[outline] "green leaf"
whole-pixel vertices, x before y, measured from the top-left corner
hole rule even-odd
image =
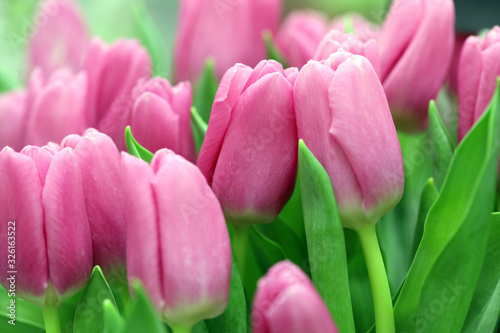
[[[481,272],[467,316],[465,324],[462,332],[466,333],[481,332],[487,333],[496,331],[494,330],[500,317],[500,227],[500,213],[493,213],[491,217],[490,228],[486,253]]]
[[[137,36],[138,36],[142,44],[148,51],[152,59],[153,65],[153,76],[160,76],[167,77],[169,69],[168,63],[165,63],[165,57],[164,55],[168,53],[165,48],[158,30],[148,12],[144,2],[140,1],[132,3],[132,17]]]
[[[74,333],[95,332],[102,332],[104,329],[104,314],[102,306],[104,300],[109,299],[115,307],[116,306],[113,295],[105,278],[100,267],[95,265],[91,276],[84,289],[75,313],[74,328]]]
[[[273,38],[272,34],[269,30],[265,30],[262,35],[266,46],[267,52],[267,58],[273,60],[274,60],[282,64],[283,68],[287,68],[288,66],[287,65],[284,57],[278,49]]]
[[[500,146],[500,123],[499,84],[494,98],[487,110],[457,148],[441,191],[435,203],[430,210],[425,223],[423,237],[396,304],[395,309],[396,327],[398,331],[455,332],[460,331],[465,320],[480,273],[488,239],[489,218],[494,205],[498,157]]]
[[[132,134],[130,126],[127,126],[125,130],[125,140],[128,153],[139,158],[140,158],[148,163],[150,163],[154,155],[149,151],[145,148],[140,145],[135,139]]]
[[[7,323],[13,318],[9,318],[9,311],[7,308],[10,304],[11,297],[9,297],[8,292],[0,285],[0,332],[25,332],[20,329],[24,329],[28,332],[44,332],[44,322],[41,310],[37,305],[14,297],[16,309],[15,318],[15,326]]]
[[[290,199],[283,209],[280,213],[278,218],[284,222],[288,226],[292,229],[294,233],[299,239],[301,243],[306,244],[306,240],[304,224],[301,194],[299,177],[297,175],[297,178],[294,191]]]
[[[103,310],[104,326],[103,333],[120,333],[124,331],[125,325],[125,321],[120,315],[115,304],[109,299],[105,299],[103,303]]]
[[[197,323],[193,326],[191,333],[209,333],[209,331],[207,327],[205,322],[203,321],[201,321]]]
[[[320,163],[309,150],[301,139],[299,145],[299,172],[301,185],[305,227],[306,233],[310,267],[313,282],[327,305],[338,327],[340,332],[355,332],[354,322],[349,285],[347,261],[344,236],[341,222],[330,178]]]
[[[242,283],[235,260],[233,255],[232,262],[229,301],[226,310],[219,316],[213,319],[206,320],[205,323],[210,333],[226,332],[243,333],[247,332],[247,313],[245,296]]]
[[[437,189],[441,188],[454,152],[454,145],[442,119],[436,107],[436,103],[432,100],[429,105],[429,134],[430,140],[433,146],[432,152],[433,162],[433,174]]]
[[[131,283],[135,295],[135,299],[130,316],[126,319],[126,323],[124,332],[129,333],[145,332],[152,333],[166,333],[166,329],[161,320],[144,288],[139,280],[135,280]]]
[[[438,192],[434,183],[434,179],[430,178],[427,182],[422,192],[420,206],[419,211],[414,237],[411,258],[414,258],[415,254],[416,253],[422,237],[424,229],[424,224],[428,214],[429,210],[436,200],[438,196]]]
[[[195,108],[197,109],[201,118],[205,123],[209,122],[212,107],[218,87],[218,80],[216,76],[215,67],[215,62],[214,58],[210,57],[206,60],[204,69],[195,87],[193,103]]]
[[[192,107],[191,110],[191,123],[193,134],[194,140],[198,154],[200,150],[205,137],[208,126],[207,124],[202,118],[197,111],[196,107]]]

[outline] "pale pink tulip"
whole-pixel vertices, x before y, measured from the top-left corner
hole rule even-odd
[[[0,95],[0,149],[6,146],[9,146],[15,150],[18,151],[22,149],[24,140],[24,130],[23,126],[26,98],[26,92],[19,90],[1,94]]]

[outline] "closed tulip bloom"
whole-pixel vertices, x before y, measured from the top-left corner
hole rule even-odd
[[[129,281],[135,278],[141,279],[154,302],[166,322],[175,326],[190,327],[201,320],[217,316],[223,312],[228,303],[231,269],[231,248],[227,229],[221,207],[200,171],[192,164],[183,158],[166,149],[158,150],[150,164],[122,152],[122,174],[127,212],[127,273]]]
[[[276,37],[276,43],[286,59],[288,65],[296,67],[301,67],[306,64],[308,60],[312,59],[319,44],[322,39],[329,31],[329,25],[328,18],[322,13],[311,11],[298,11],[290,13],[280,28]]]
[[[18,151],[22,149],[24,140],[23,129],[23,125],[25,109],[26,93],[21,90],[0,94],[0,149],[6,146],[9,146],[15,150]]]
[[[248,226],[254,223],[267,223],[272,221],[279,213],[290,197],[295,184],[298,146],[293,106],[293,84],[298,73],[295,68],[284,71],[281,65],[274,61],[262,61],[254,70],[244,65],[238,64],[234,66],[224,75],[216,95],[211,114],[205,139],[201,148],[197,164],[218,197],[226,215],[232,223],[241,226]]]
[[[263,278],[259,280],[252,311],[252,325],[254,333],[300,333],[304,332],[317,333],[337,333],[338,331],[326,306],[312,283],[307,276],[299,267],[288,261],[283,261],[274,265]]]
[[[331,179],[343,225],[348,228],[357,229],[367,224],[373,224],[396,205],[403,193],[404,179],[403,161],[400,146],[385,94],[375,71],[369,61],[361,56],[341,51],[333,54],[324,62],[311,61],[301,70],[294,87],[294,99],[297,121],[298,135],[324,167]]]
[[[130,111],[130,98],[133,87],[137,84],[140,79],[148,78],[151,71],[151,63],[147,51],[134,40],[119,40],[109,46],[96,38],[91,42],[86,59],[85,67],[88,74],[88,95],[87,102],[89,123],[100,131],[110,136],[117,145],[120,150],[125,148],[124,131],[129,121]]]
[[[381,78],[396,125],[399,129],[410,132],[422,131],[428,125],[428,107],[430,99],[435,99],[441,87],[446,79],[454,47],[454,24],[455,16],[453,0],[394,0],[378,40],[381,57]]]
[[[208,57],[214,57],[216,73],[219,78],[232,66],[236,63],[241,63],[253,67],[261,60],[267,57],[266,50],[262,35],[263,30],[268,30],[275,34],[281,15],[282,0],[250,0],[228,1],[183,0],[179,1],[179,23],[176,40],[175,51],[175,73],[177,81],[188,80],[194,81],[198,78]]]
[[[485,38],[471,36],[465,41],[459,63],[458,76],[459,115],[458,120],[458,137],[460,141],[463,138],[477,120],[484,112],[493,96],[495,90],[497,79],[500,74],[500,27],[496,26],[486,34]]]
[[[105,273],[115,270],[124,270],[126,253],[126,227],[124,201],[121,180],[121,159],[120,154],[112,140],[108,136],[93,129],[88,129],[83,136],[75,135],[67,136],[61,143],[62,148],[68,147],[74,150],[74,154],[81,170],[83,193],[92,237],[93,257],[93,265],[99,265]]]
[[[51,147],[26,146],[20,153],[15,152],[9,147],[5,147],[0,153],[0,218],[1,223],[0,246],[2,255],[0,261],[0,277],[2,285],[8,290],[8,271],[17,271],[15,284],[16,296],[33,302],[41,306],[59,304],[65,299],[75,294],[84,286],[92,270],[92,247],[90,231],[82,188],[80,169],[74,152],[68,148],[58,151]],[[15,243],[15,263],[8,262],[8,245],[12,245],[12,239]],[[15,238],[7,238],[8,231],[15,230]]]
[[[352,34],[346,34],[338,30],[333,29],[322,39],[314,56],[314,60],[325,60],[329,58],[331,54],[342,48],[343,50],[356,55],[361,55],[368,59],[378,74],[380,71],[380,67],[379,52],[377,43],[373,38],[365,42],[362,41]]]
[[[72,72],[76,72],[82,68],[84,55],[88,45],[88,35],[86,26],[76,2],[72,1],[49,0],[41,2],[34,16],[34,33],[29,42],[28,55],[29,53],[29,64],[30,72],[38,66],[41,70],[43,75],[47,77],[59,68],[66,68]]]
[[[167,148],[184,157],[190,161],[195,163],[195,148],[191,125],[191,115],[192,97],[191,86],[189,82],[182,82],[173,87],[167,80],[159,77],[145,81],[141,81],[133,90],[131,103],[132,107],[130,124],[134,136],[140,144],[149,150],[154,152],[162,148]]]
[[[25,145],[29,144],[42,146],[48,143],[49,141],[60,142],[66,135],[74,133],[81,134],[88,126],[86,115],[87,77],[83,71],[75,75],[71,74],[67,69],[56,70],[49,78],[44,78],[40,70],[35,70],[32,74],[30,79],[26,105],[25,124]]]

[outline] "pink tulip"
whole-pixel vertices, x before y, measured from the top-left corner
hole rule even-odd
[[[334,53],[342,48],[343,50],[353,54],[365,56],[368,59],[378,74],[380,72],[379,68],[380,68],[379,52],[377,43],[373,38],[365,42],[362,41],[352,34],[346,34],[338,30],[333,29],[322,39],[315,54],[313,59],[319,61],[328,59],[332,53]]]
[[[298,135],[325,168],[331,179],[343,225],[348,228],[357,229],[368,223],[374,224],[386,213],[395,206],[402,196],[404,184],[404,174],[402,156],[400,146],[383,88],[374,69],[368,60],[361,56],[340,51],[333,54],[325,61],[311,61],[301,70],[294,87],[294,99],[297,121]]]
[[[378,40],[381,57],[381,78],[393,116],[396,126],[400,129],[411,132],[419,131],[425,128],[428,122],[428,107],[430,99],[435,99],[446,78],[451,60],[454,43],[454,5],[452,0],[394,0]]]
[[[274,265],[263,278],[259,280],[252,311],[252,324],[254,333],[337,333],[338,331],[326,306],[307,275],[301,271],[299,267],[288,261],[283,261]]]
[[[77,5],[74,1],[49,0],[41,2],[34,16],[32,27],[34,31],[29,43],[28,53],[29,55],[29,66],[30,72],[38,66],[41,70],[43,75],[47,77],[59,68],[66,68],[75,73],[82,68],[83,56],[85,54],[88,44],[88,38],[87,29],[81,13]]]
[[[7,147],[0,152],[0,217],[1,224],[0,245],[1,252],[0,265],[0,278],[2,284],[7,290],[9,271],[16,271],[15,276],[16,296],[33,302],[39,305],[50,305],[59,304],[65,299],[75,294],[84,286],[92,270],[92,243],[82,187],[80,169],[74,152],[70,149],[64,149],[58,152],[52,147],[40,147],[28,146],[18,153]],[[12,240],[15,244],[15,263],[8,262],[8,244],[13,245]],[[11,238],[7,238],[7,233],[14,230],[16,235],[10,234]],[[14,225],[15,220],[15,228],[7,228]]]
[[[232,67],[223,77],[215,98],[205,139],[201,148],[197,164],[207,179],[220,201],[226,216],[232,222],[241,226],[247,226],[253,223],[267,223],[272,221],[279,213],[288,200],[294,188],[296,173],[298,143],[293,106],[293,84],[297,75],[295,68],[284,71],[281,65],[274,61],[262,61],[254,70],[244,65],[238,64]]]
[[[471,36],[465,41],[459,63],[458,82],[459,107],[458,128],[458,137],[460,141],[463,138],[477,120],[483,113],[487,107],[495,91],[497,79],[500,74],[500,27],[496,26],[488,32],[485,38]]]
[[[204,67],[207,57],[215,58],[216,73],[219,78],[232,66],[236,63],[242,63],[252,67],[267,56],[264,42],[262,36],[262,32],[267,29],[275,33],[281,14],[282,0],[217,0],[213,1],[197,0],[181,0],[179,4],[179,23],[175,48],[175,73],[177,81],[186,80],[196,80]]]
[[[380,33],[380,27],[368,21],[362,16],[356,13],[349,13],[338,17],[333,21],[331,27],[334,29],[341,31],[345,33],[351,33],[355,35],[358,39],[364,42],[367,42],[371,39],[377,39]]]
[[[24,138],[23,131],[23,125],[25,109],[26,93],[23,91],[13,91],[8,93],[0,94],[0,149],[6,146],[9,146],[17,151],[22,150]]]
[[[449,91],[454,94],[458,94],[458,74],[460,57],[463,49],[464,44],[469,35],[462,34],[464,35],[455,35],[455,44],[452,59],[449,70],[448,77]]]
[[[149,56],[146,50],[133,40],[120,40],[109,46],[98,39],[94,39],[90,44],[85,65],[88,76],[88,95],[87,102],[89,123],[100,131],[110,136],[117,145],[120,150],[124,149],[124,131],[129,121],[131,105],[129,105],[131,91],[140,79],[148,78],[151,71],[151,65]]]
[[[301,67],[306,64],[308,60],[312,59],[319,44],[322,39],[329,31],[329,25],[327,17],[324,14],[312,11],[297,11],[290,14],[280,28],[276,37],[276,42],[279,48],[285,57],[288,65],[296,67]]]
[[[51,141],[58,142],[63,139],[66,135],[74,133],[81,134],[88,126],[86,114],[85,100],[87,96],[87,76],[83,72],[73,75],[66,69],[56,70],[48,79],[45,79],[40,70],[35,70],[32,74],[30,79],[26,105],[25,124],[25,138],[24,143],[42,146]]]
[[[92,129],[88,129],[83,136],[73,135],[67,136],[61,143],[62,148],[68,147],[73,150],[81,171],[84,198],[92,237],[93,255],[93,265],[99,265],[105,273],[115,270],[123,270],[125,265],[126,247],[126,230],[124,201],[121,183],[121,162],[120,153],[109,136]]]
[[[132,132],[139,143],[150,151],[154,152],[162,148],[168,148],[181,155],[193,163],[196,155],[191,126],[191,111],[192,99],[191,86],[189,82],[183,82],[174,87],[166,80],[161,78],[154,78],[147,81],[141,81],[134,89],[132,95],[132,108],[130,124]]]
[[[223,312],[228,302],[231,270],[231,248],[227,229],[221,207],[200,171],[192,164],[181,157],[166,149],[158,150],[149,166],[146,162],[122,152],[122,174],[127,212],[127,272],[129,281],[138,277],[144,284],[165,321],[172,325],[190,327],[200,320],[217,316]]]

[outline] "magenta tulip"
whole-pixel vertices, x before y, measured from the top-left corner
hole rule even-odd
[[[9,146],[15,150],[18,151],[22,149],[24,140],[23,129],[23,125],[25,109],[26,95],[25,91],[13,91],[8,93],[0,94],[0,149],[6,146]]]
[[[280,28],[276,37],[276,42],[280,50],[283,54],[286,60],[288,65],[296,67],[301,67],[306,64],[308,60],[312,59],[319,44],[322,39],[329,31],[329,24],[328,19],[324,14],[312,11],[298,11],[290,14]]]
[[[361,56],[340,51],[333,54],[325,61],[311,61],[301,70],[294,87],[294,99],[297,122],[298,134],[327,171],[331,179],[343,225],[348,228],[357,229],[367,224],[373,224],[396,205],[402,196],[404,184],[404,171],[400,145],[384,91],[375,71],[369,61]]]
[[[352,34],[346,34],[338,30],[333,29],[322,39],[314,56],[314,60],[325,60],[329,58],[331,54],[342,48],[343,50],[356,55],[361,55],[368,59],[378,74],[380,71],[380,67],[379,52],[377,43],[373,38],[365,42],[362,41]]]
[[[142,281],[165,321],[174,326],[190,327],[202,319],[216,317],[223,312],[228,302],[231,270],[231,248],[227,229],[221,207],[200,171],[192,164],[183,158],[166,149],[157,151],[149,166],[146,162],[122,152],[122,174],[127,212],[127,271],[129,282],[136,277]]]
[[[15,271],[15,282],[16,296],[43,306],[59,304],[65,299],[75,294],[84,286],[92,270],[92,243],[82,187],[80,169],[74,152],[70,149],[64,149],[58,152],[54,148],[27,146],[19,154],[7,146],[0,153],[0,219],[1,223],[0,246],[1,250],[0,267],[0,277],[2,285],[7,289],[9,284],[7,278]],[[8,262],[8,245],[15,246],[15,262]]]
[[[195,163],[195,148],[191,126],[191,111],[192,99],[191,86],[189,82],[183,82],[174,87],[166,80],[161,78],[154,78],[147,81],[141,81],[133,90],[131,103],[132,107],[130,124],[132,132],[139,143],[150,151],[154,152],[162,148],[167,148],[184,157],[190,161]]]
[[[232,66],[236,63],[241,63],[254,67],[258,62],[266,57],[266,50],[262,35],[263,31],[267,29],[275,33],[281,14],[282,0],[217,0],[213,1],[197,0],[180,0],[179,5],[179,23],[175,48],[175,73],[177,81],[188,80],[195,81],[204,67],[207,57],[215,58],[216,73],[219,78]]]
[[[140,79],[148,78],[151,71],[151,65],[149,56],[146,50],[133,40],[120,40],[109,46],[98,39],[94,39],[90,44],[86,60],[86,70],[88,74],[88,95],[87,102],[89,123],[100,131],[110,136],[120,149],[124,149],[124,131],[129,121],[131,105],[129,105],[131,91]]]
[[[227,218],[233,223],[240,226],[248,226],[254,223],[267,223],[272,221],[279,213],[290,197],[295,184],[298,143],[293,106],[293,84],[298,73],[295,68],[284,71],[281,65],[274,61],[262,61],[254,70],[244,65],[238,64],[231,68],[224,76],[218,89],[212,109],[207,132],[199,156],[197,164],[218,196]]]
[[[77,4],[73,1],[49,0],[40,3],[39,7],[34,16],[33,23],[34,32],[30,40],[28,49],[29,59],[29,66],[30,72],[38,66],[41,70],[43,75],[47,77],[59,68],[66,68],[73,72],[77,72],[82,68],[84,55],[88,45],[88,38],[87,29]]]
[[[121,162],[120,153],[109,136],[92,129],[88,129],[83,136],[73,135],[67,136],[61,143],[62,148],[68,147],[74,150],[75,156],[81,171],[84,198],[92,237],[93,257],[93,265],[99,265],[105,273],[124,271],[126,252],[126,227],[124,201],[121,183]]]
[[[49,141],[60,142],[66,135],[75,133],[80,135],[89,126],[86,117],[87,76],[83,71],[73,76],[67,69],[56,70],[48,79],[43,77],[41,71],[35,70],[32,74],[30,79],[26,105],[25,124],[25,136],[24,145],[30,144],[42,146],[48,143]]]
[[[454,24],[455,16],[453,0],[394,0],[378,40],[381,57],[381,78],[396,125],[399,129],[410,132],[422,131],[428,124],[428,106],[431,99],[435,99],[441,87],[446,79],[454,47]]]
[[[300,268],[288,261],[283,261],[274,265],[263,278],[259,280],[252,311],[252,325],[254,333],[337,333],[338,331],[326,306],[312,283],[307,276]]]
[[[497,26],[490,30],[484,38],[472,36],[467,39],[463,47],[459,63],[458,82],[459,106],[458,129],[458,138],[461,140],[486,109],[495,91],[497,79],[500,74],[500,27]]]

